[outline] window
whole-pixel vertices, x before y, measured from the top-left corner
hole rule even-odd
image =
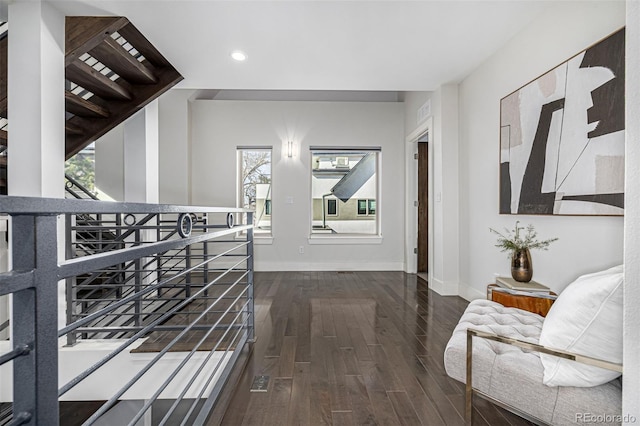
[[[369,201],[368,199],[368,214],[371,215],[375,215],[376,211],[376,200],[374,200],[370,199]]]
[[[357,200],[357,214],[360,215],[366,215],[367,213],[367,200]]]
[[[365,200],[367,199],[358,199],[357,202],[357,214],[361,216],[366,215],[375,215],[376,205],[376,200],[371,199]]]
[[[337,210],[337,200],[335,199],[328,199],[327,202],[327,215],[330,216],[336,216],[338,215]]]
[[[263,236],[271,236],[271,230],[272,202],[271,197],[272,190],[271,169],[271,155],[272,151],[271,147],[238,147],[238,160],[239,186],[238,203],[239,207],[252,209],[255,210],[254,219],[254,233],[256,237]]]
[[[378,173],[380,148],[354,149],[332,148],[317,148],[311,147],[312,222],[311,226],[312,234],[352,235],[379,235],[379,224],[375,213],[378,196]]]
[[[75,180],[86,189],[92,193],[96,194],[97,192],[95,186],[95,144],[92,143],[69,159],[65,163],[65,174],[69,176]]]

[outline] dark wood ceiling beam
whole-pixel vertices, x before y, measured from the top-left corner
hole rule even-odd
[[[83,54],[88,52],[94,48],[113,33],[120,30],[123,27],[129,24],[128,19],[123,17],[102,17],[80,16],[70,16],[65,18],[65,65],[67,66],[71,64]]]
[[[88,53],[107,66],[123,78],[132,83],[147,84],[154,84],[157,80],[152,69],[141,63],[119,44],[113,38],[109,37],[93,49]]]
[[[152,64],[156,67],[160,68],[167,67],[171,67],[171,65],[166,59],[153,45],[149,40],[137,30],[132,23],[121,28],[118,32]]]
[[[65,103],[66,111],[78,116],[98,118],[109,118],[109,110],[93,102],[95,97],[90,98],[93,100],[87,100],[79,96],[74,94],[69,91],[65,91]]]
[[[7,131],[4,130],[0,130],[0,145],[7,146],[8,142],[8,135]]]
[[[65,131],[68,139],[69,135],[73,135],[77,136],[85,134],[84,129],[68,120],[66,121],[65,122]]]
[[[90,120],[79,117],[73,117],[66,121],[70,122],[84,129],[83,135],[73,135],[67,134],[66,143],[66,158],[68,159],[84,148],[89,143],[99,138],[168,90],[184,78],[174,68],[165,68],[158,71],[158,82],[154,85],[137,85],[133,87],[134,99],[129,102],[124,102],[114,101],[110,102],[110,110],[111,116],[109,120]]]
[[[66,67],[66,78],[99,96],[106,99],[132,100],[132,90],[131,85],[122,79],[113,81],[82,61],[77,60]]]

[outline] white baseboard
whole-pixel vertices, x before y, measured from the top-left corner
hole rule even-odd
[[[404,262],[374,262],[370,263],[364,262],[357,263],[351,262],[331,262],[327,263],[303,262],[264,262],[256,261],[254,267],[255,271],[320,271],[404,271]]]
[[[431,289],[440,295],[445,296],[454,296],[459,294],[458,289],[458,283],[452,282],[444,282],[432,277],[432,280],[429,286]]]
[[[486,293],[462,283],[459,283],[459,293],[460,297],[464,298],[465,300],[470,301],[477,299],[482,299],[486,298]]]

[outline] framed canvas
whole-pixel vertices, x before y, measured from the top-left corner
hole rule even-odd
[[[624,58],[625,32],[623,28],[500,100],[500,214],[581,215],[624,215],[624,186],[625,62]]]

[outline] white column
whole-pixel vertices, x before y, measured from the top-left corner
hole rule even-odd
[[[124,200],[130,202],[136,202],[159,203],[159,175],[158,160],[159,156],[158,113],[158,102],[156,99],[125,122],[124,131]]]
[[[65,87],[65,16],[50,4],[41,0],[32,1],[13,2],[8,5],[9,36],[8,41],[8,159],[7,172],[8,195],[57,198],[64,198],[65,116],[64,91]],[[64,281],[60,281],[58,288],[58,326],[64,326],[66,305]],[[59,225],[58,244],[60,261],[64,258],[64,227]]]
[[[443,295],[458,295],[459,287],[459,265],[458,260],[460,256],[459,237],[459,192],[458,188],[459,178],[458,131],[458,85],[443,85],[434,94],[433,99],[434,103],[433,174],[433,240],[433,269],[431,276],[430,288]]]
[[[638,168],[640,161],[640,124],[637,118],[640,112],[640,2],[628,1],[627,6],[626,39],[626,135],[625,172],[626,176],[625,187],[625,224],[624,263],[625,267],[624,304],[623,408],[624,424],[638,424],[640,420],[640,351],[640,340],[638,332],[640,325],[640,261],[640,172]]]
[[[38,0],[23,2],[11,2],[8,7],[8,18],[10,35],[8,39],[8,104],[9,134],[8,191],[9,195],[63,198],[64,194],[64,174],[65,114],[64,95],[65,81],[64,58],[64,16],[49,3]]]

